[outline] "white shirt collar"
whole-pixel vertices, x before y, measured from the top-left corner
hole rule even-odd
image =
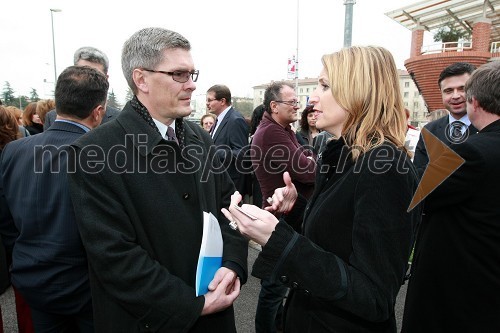
[[[172,127],[174,130],[175,133],[175,120],[168,126],[163,123],[159,121],[154,118],[152,118],[160,133],[163,138],[167,139],[167,137],[166,135],[168,127]]]
[[[213,135],[215,134],[217,130],[224,118],[227,113],[231,107],[231,105],[225,109],[222,113],[217,116],[217,124],[212,134]]]
[[[471,125],[471,121],[469,119],[467,114],[466,114],[461,118],[457,120],[463,123],[468,127]],[[449,124],[453,123],[454,121],[458,121],[454,118],[453,118],[451,114],[448,115],[449,120]]]

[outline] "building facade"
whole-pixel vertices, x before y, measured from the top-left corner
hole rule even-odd
[[[417,87],[408,72],[404,70],[398,70],[401,93],[402,94],[405,107],[410,111],[410,118],[409,120],[412,125],[419,128],[429,122],[427,108],[423,99]],[[316,88],[317,86],[317,78],[298,79],[298,90],[297,95],[300,102],[299,116],[308,103],[309,97]],[[272,81],[269,83],[258,85],[253,87],[254,93],[254,97],[253,102],[254,108],[262,103],[264,98],[264,92],[266,88]],[[295,86],[295,81],[285,80],[294,86]]]

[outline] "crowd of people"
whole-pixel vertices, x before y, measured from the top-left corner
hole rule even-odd
[[[430,160],[434,145],[420,137],[414,156],[405,145],[408,125],[394,58],[384,47],[354,45],[323,56],[317,87],[302,110],[299,129],[294,128],[301,106],[293,86],[280,80],[267,86],[262,104],[256,108],[249,123],[233,106],[230,88],[218,83],[206,90],[207,114],[197,124],[184,119],[191,113],[190,100],[200,73],[192,57],[190,41],[177,32],[161,28],[144,28],[134,33],[122,46],[121,68],[134,97],[119,111],[106,106],[109,62],[105,54],[90,46],[76,50],[73,65],[65,69],[56,80],[55,99],[28,104],[24,111],[0,105],[0,293],[12,283],[21,332],[236,332],[233,304],[248,278],[248,241],[262,246],[250,274],[262,280],[255,317],[255,332],[396,332],[395,302],[399,289],[410,278],[401,332],[491,332],[500,330],[500,248],[500,209],[496,202],[495,190],[500,181],[498,172],[500,135],[500,62],[492,62],[476,68],[467,63],[456,63],[444,68],[437,83],[449,116],[427,124],[423,131],[430,131],[465,161],[422,202],[408,209],[416,191],[426,179],[425,173],[446,168],[447,159]],[[207,281],[208,291],[201,295],[196,291],[201,278]],[[218,256],[202,255],[205,248],[220,248]],[[204,235],[209,229],[219,237],[207,239]],[[210,256],[210,275],[204,276]]]

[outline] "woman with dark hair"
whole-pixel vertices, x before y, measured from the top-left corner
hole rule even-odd
[[[43,132],[43,124],[38,115],[36,111],[37,111],[37,102],[31,102],[24,108],[22,119],[23,119],[23,123],[27,131],[32,135],[37,134]]]
[[[313,105],[308,105],[303,111],[301,117],[300,122],[299,120],[300,129],[298,133],[305,144],[309,146],[314,146],[314,142],[316,137],[320,132],[316,126],[316,119],[315,114],[313,109]]]
[[[262,119],[264,111],[264,107],[262,103],[261,105],[257,106],[253,111],[250,123],[250,138],[255,132]]]

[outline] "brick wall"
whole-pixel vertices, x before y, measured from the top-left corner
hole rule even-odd
[[[443,109],[441,94],[437,81],[442,70],[453,63],[458,62],[468,62],[478,67],[490,60],[492,54],[488,52],[468,51],[462,52],[446,52],[435,54],[429,54],[413,57],[405,61],[405,66],[408,72],[414,74],[414,77],[417,82],[428,108],[429,113],[435,110]]]

